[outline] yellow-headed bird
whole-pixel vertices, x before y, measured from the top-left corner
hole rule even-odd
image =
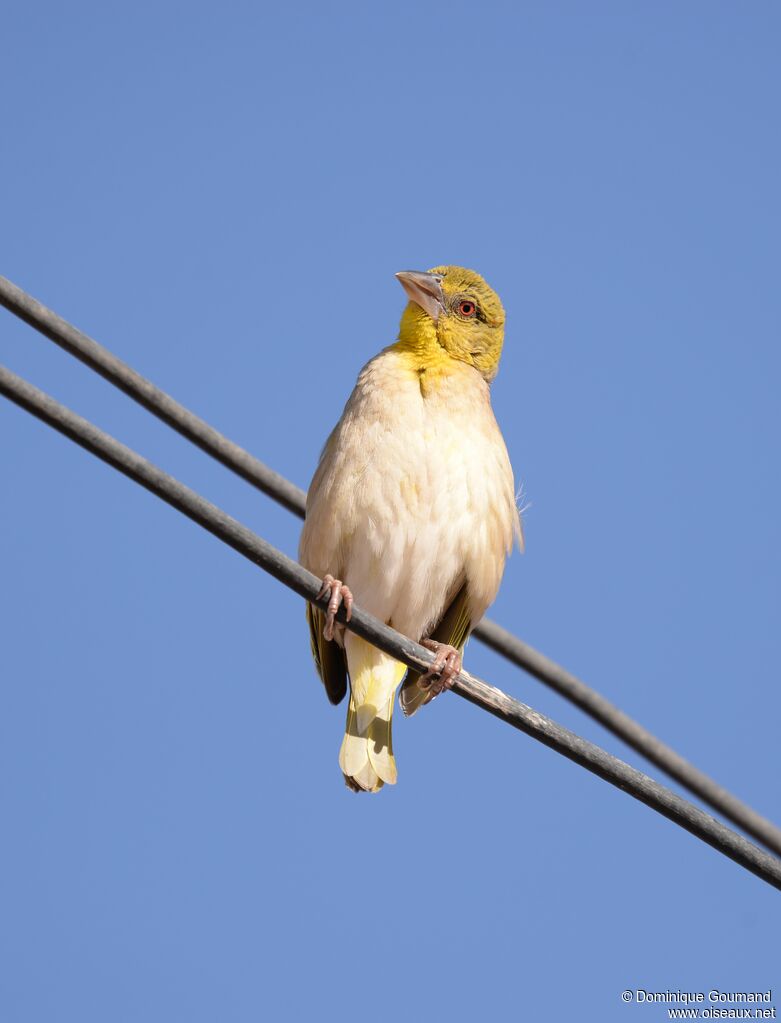
[[[340,419],[326,443],[309,490],[299,555],[303,565],[324,580],[324,593],[331,590],[327,613],[307,604],[313,656],[331,702],[342,701],[349,677],[351,692],[339,762],[349,788],[373,793],[398,778],[390,739],[394,696],[407,667],[335,623],[334,616],[343,601],[348,615],[353,603],[436,653],[435,664],[426,676],[408,674],[399,701],[408,715],[453,683],[468,636],[495,598],[514,537],[523,545],[510,459],[490,405],[489,384],[497,373],[503,342],[505,313],[499,298],[478,273],[455,266],[441,266],[427,272],[410,271],[396,274],[410,299],[402,316],[398,340],[365,365]]]

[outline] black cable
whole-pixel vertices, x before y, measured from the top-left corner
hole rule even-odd
[[[289,510],[304,518],[306,493],[220,433],[110,352],[5,278],[0,275],[0,304],[91,368],[214,458]],[[781,856],[781,829],[733,795],[597,692],[556,663],[486,617],[473,633],[475,637],[573,703],[715,810]]]
[[[691,792],[776,853],[781,855],[781,830],[680,755],[636,721],[564,668],[527,644],[496,623],[485,619],[480,628],[480,637],[485,644],[529,673],[577,706]]]
[[[306,495],[304,491],[266,466],[244,449],[227,438],[93,340],[0,275],[0,304],[81,361],[225,466],[300,517],[304,517]]]
[[[321,581],[256,534],[145,459],[5,368],[0,366],[0,393],[136,482],[184,514],[310,602],[325,608],[328,596],[318,599]],[[452,690],[646,804],[776,888],[781,889],[781,862],[664,786],[487,683],[461,671]],[[416,671],[425,671],[433,659],[429,651],[355,607],[348,628]],[[338,619],[344,620],[342,608]]]

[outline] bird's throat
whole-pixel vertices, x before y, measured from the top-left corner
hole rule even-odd
[[[442,380],[456,370],[455,361],[440,343],[438,338],[437,327],[431,317],[413,303],[409,303],[401,319],[398,341],[392,347],[404,357],[404,366],[420,378],[421,392],[425,395]]]

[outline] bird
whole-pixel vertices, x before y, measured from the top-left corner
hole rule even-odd
[[[299,552],[300,563],[324,582],[319,597],[329,596],[326,610],[307,603],[312,656],[330,702],[339,704],[350,687],[345,734],[338,758],[347,787],[356,792],[375,792],[398,779],[392,744],[392,718],[397,688],[402,710],[407,717],[450,687],[461,669],[465,642],[497,595],[507,558],[515,544],[523,551],[523,534],[510,458],[491,406],[489,386],[496,376],[504,340],[505,311],[498,295],[476,271],[445,264],[428,271],[403,271],[396,274],[407,296],[397,340],[364,365],[339,421],[326,441],[309,489]],[[436,654],[428,673],[416,673],[345,628],[335,617],[342,604],[348,622],[355,604]]]

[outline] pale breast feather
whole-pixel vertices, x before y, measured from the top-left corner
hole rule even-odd
[[[471,367],[460,366],[424,396],[418,379],[395,351],[385,350],[363,369],[342,416],[326,445],[309,493],[306,521],[301,542],[301,561],[319,576],[331,571],[349,584],[359,605],[409,635],[420,636],[437,621],[454,592],[467,580],[475,624],[497,593],[505,559],[519,528],[510,460],[490,406],[487,384]]]

